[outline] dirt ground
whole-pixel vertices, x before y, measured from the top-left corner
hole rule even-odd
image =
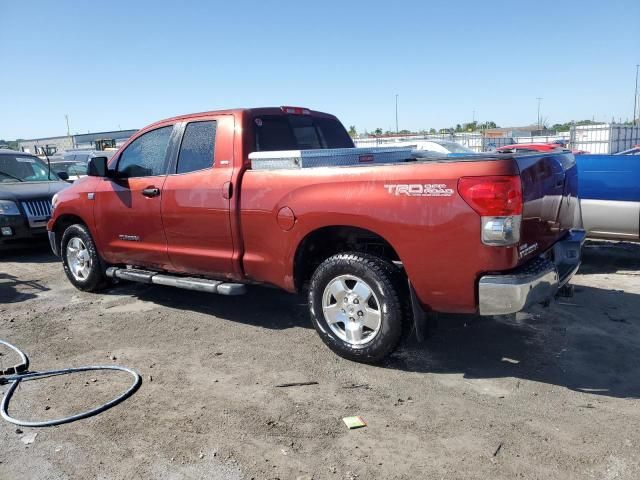
[[[0,254],[0,337],[21,347],[31,357],[32,371],[96,364],[122,364],[141,372],[144,383],[135,395],[118,406],[93,418],[54,428],[20,428],[0,420],[0,478],[65,478],[362,479],[574,479],[640,479],[640,244],[592,242],[585,247],[585,263],[574,280],[576,296],[510,320],[469,316],[440,316],[438,330],[422,345],[410,339],[382,366],[367,366],[340,359],[324,346],[311,327],[304,300],[273,289],[253,287],[245,297],[221,297],[154,286],[123,283],[102,294],[79,293],[68,282],[57,259],[45,248]],[[85,409],[120,393],[130,379],[119,373],[88,373],[22,383],[11,405],[14,416],[32,419],[53,418]],[[341,418],[360,414],[369,426],[348,431]],[[1,349],[0,369],[17,363],[10,351]],[[281,388],[278,383],[316,381],[317,385]]]

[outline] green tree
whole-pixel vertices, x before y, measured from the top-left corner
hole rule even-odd
[[[352,126],[349,127],[348,133],[352,138],[356,138],[358,135],[356,128],[353,124]]]
[[[580,126],[585,125],[592,125],[602,123],[591,120],[585,119],[587,120],[572,121],[563,123],[558,123],[554,124],[551,128],[559,132],[569,131],[572,125],[576,125]]]
[[[375,134],[373,135],[382,135],[383,133],[383,132],[382,128],[376,128],[373,133]]]
[[[499,128],[497,124],[495,122],[491,121],[487,121],[483,123],[477,125],[477,129],[482,130],[490,129]]]
[[[466,123],[464,124],[462,130],[468,132],[472,132],[477,130],[478,129],[478,125],[476,121],[472,121],[474,122]]]

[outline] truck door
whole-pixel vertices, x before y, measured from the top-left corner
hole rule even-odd
[[[201,117],[181,124],[177,152],[172,163],[163,189],[162,202],[163,223],[167,239],[169,259],[176,271],[214,276],[226,276],[233,271],[232,265],[233,245],[230,221],[230,198],[233,194],[231,184],[233,168],[234,119],[233,115],[216,115],[209,117]]]
[[[134,139],[114,160],[116,164],[113,178],[105,178],[101,181],[94,194],[95,207],[94,212],[101,252],[107,262],[118,264],[129,264],[164,269],[170,266],[167,250],[167,242],[162,223],[161,212],[161,200],[169,158],[170,142],[174,126],[168,125],[148,131]]]

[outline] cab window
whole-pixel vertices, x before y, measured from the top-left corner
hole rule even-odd
[[[187,123],[180,148],[177,164],[176,173],[181,174],[210,168],[214,165],[216,128],[216,121],[204,121],[200,122]]]
[[[130,178],[162,175],[166,173],[166,153],[173,126],[166,126],[146,133],[137,138],[130,144],[127,147],[120,156],[117,167],[117,174],[119,178]]]

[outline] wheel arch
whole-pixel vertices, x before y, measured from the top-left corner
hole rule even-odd
[[[60,252],[60,248],[64,231],[70,226],[74,224],[81,224],[85,226],[89,229],[88,223],[83,220],[80,216],[73,214],[61,214],[56,220],[51,230],[55,236],[55,240],[57,251]]]
[[[390,242],[381,235],[369,229],[346,225],[331,225],[317,228],[307,233],[297,245],[293,259],[293,276],[295,290],[299,292],[309,280],[317,267],[325,260],[333,255],[347,251],[354,252],[368,253],[392,262],[399,262],[400,258],[397,252]]]

